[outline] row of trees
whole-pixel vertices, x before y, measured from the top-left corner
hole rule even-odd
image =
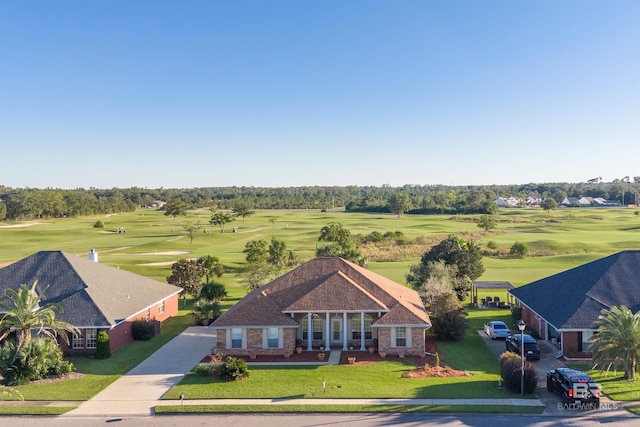
[[[133,211],[137,206],[131,201],[125,198],[122,193],[116,192],[112,194],[100,196],[93,192],[82,190],[30,189],[26,190],[16,190],[0,196],[0,220],[8,219],[21,220],[68,217],[125,212]]]
[[[344,208],[348,211],[386,212],[397,213],[490,213],[494,207],[493,201],[499,196],[511,196],[523,198],[530,196],[562,202],[565,197],[601,197],[607,199],[619,200],[624,204],[637,203],[640,195],[640,177],[624,177],[607,183],[595,178],[583,183],[555,183],[512,185],[473,186],[407,185],[401,187],[381,186],[281,187],[277,188],[255,187],[214,187],[183,189],[150,189],[134,187],[123,189],[15,189],[0,185],[0,219],[30,219],[46,217],[76,216],[131,211],[136,207],[147,206],[153,201],[157,200],[181,202],[184,209],[211,207],[221,210],[238,209],[248,211],[255,209],[325,209]],[[235,212],[244,219],[247,215]]]

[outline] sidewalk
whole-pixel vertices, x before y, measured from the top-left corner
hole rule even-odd
[[[182,405],[269,405],[273,404],[288,405],[497,405],[509,405],[535,407],[543,407],[544,405],[537,399],[522,399],[518,398],[502,399],[392,399],[332,399],[281,398],[283,399],[206,399],[184,400]],[[156,402],[156,406],[164,406],[181,405],[181,402],[176,400],[164,400]]]

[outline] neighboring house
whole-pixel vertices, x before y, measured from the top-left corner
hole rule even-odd
[[[522,309],[522,317],[528,328],[537,331],[541,338],[549,340],[560,338],[560,352],[566,356],[589,356],[587,351],[591,338],[596,331],[593,324],[597,320],[601,310],[623,305],[629,307],[634,313],[640,310],[640,251],[623,251],[552,276],[537,281],[510,291]]]
[[[159,209],[165,206],[166,202],[157,200],[155,201],[153,201],[148,204],[147,207],[152,208],[157,208]]]
[[[34,281],[38,282],[36,289],[42,299],[42,303],[58,303],[64,311],[56,317],[77,327],[81,333],[71,337],[69,346],[60,340],[61,347],[66,354],[95,352],[97,335],[102,329],[110,335],[111,352],[114,352],[132,340],[131,326],[133,321],[140,319],[156,321],[159,331],[159,323],[176,314],[178,310],[178,299],[181,288],[151,279],[117,268],[98,263],[98,254],[93,249],[89,254],[89,259],[59,251],[41,251],[0,269],[0,292],[3,296],[7,289],[17,289],[24,284],[30,286]]]
[[[542,201],[542,199],[531,196],[528,196],[525,201],[526,205],[529,206],[540,206]]]
[[[595,198],[589,197],[582,197],[580,198],[579,198],[578,202],[581,206],[585,206],[585,207],[597,205],[597,204],[594,199]]]
[[[217,351],[235,355],[263,355],[293,352],[298,345],[309,350],[321,347],[347,350],[350,345],[359,350],[364,350],[377,343],[378,351],[393,354],[403,353],[423,356],[425,351],[425,331],[432,326],[418,293],[411,289],[338,257],[314,258],[252,292],[240,300],[210,326],[217,330]]]
[[[560,205],[569,206],[576,206],[580,205],[579,202],[579,198],[577,197],[566,197],[560,204]]]
[[[500,197],[499,197],[495,199],[494,202],[498,207],[506,207],[508,206],[508,202],[506,198]]]

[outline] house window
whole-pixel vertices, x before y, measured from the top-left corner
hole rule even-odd
[[[159,314],[163,314],[165,311],[165,301],[163,301],[159,303],[158,308],[158,312]]]
[[[307,340],[308,338],[308,316],[304,316],[302,320],[302,338],[303,340]]]
[[[406,328],[404,327],[396,327],[395,330],[395,347],[406,347],[407,343],[406,336]]]
[[[313,320],[313,340],[323,340],[324,321],[325,320],[319,317],[314,317]]]
[[[72,349],[83,349],[84,347],[84,341],[83,332],[80,330],[78,334],[73,334],[71,339]]]
[[[242,348],[243,334],[242,329],[240,328],[232,328],[231,331],[231,348],[236,349],[240,349]]]
[[[323,340],[324,319],[316,315],[312,315],[312,340]],[[304,316],[302,320],[302,340],[308,340],[308,316]]]
[[[89,349],[96,349],[97,345],[96,346],[97,340],[97,329],[89,329],[87,330],[86,331],[86,347]]]
[[[267,328],[267,347],[270,348],[278,348],[279,346],[279,329],[270,327],[271,328]]]
[[[352,339],[357,340],[361,340],[361,333],[360,329],[361,323],[360,316],[353,319],[352,324]],[[364,324],[365,332],[364,336],[366,340],[372,340],[372,318],[366,314],[365,316]]]

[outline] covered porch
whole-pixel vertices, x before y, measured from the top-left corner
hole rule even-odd
[[[320,348],[328,349],[355,350],[366,351],[370,346],[377,347],[377,328],[372,328],[372,323],[382,316],[383,312],[353,311],[329,311],[317,312],[290,313],[292,317],[300,323],[298,330],[296,347],[300,346],[308,351]]]

